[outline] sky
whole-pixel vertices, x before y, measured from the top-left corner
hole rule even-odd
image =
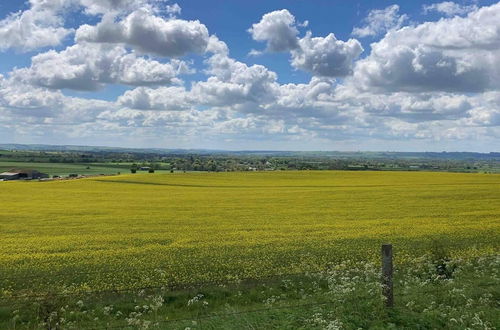
[[[0,5],[0,143],[87,145],[125,147],[245,150],[434,151],[459,151],[500,152],[500,2],[486,0],[438,1],[412,1],[278,0],[256,1],[215,0],[209,1],[135,0],[1,0]]]

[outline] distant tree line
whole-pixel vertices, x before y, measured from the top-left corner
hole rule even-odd
[[[417,157],[413,154],[394,154],[354,153],[348,154],[330,155],[318,153],[291,153],[283,155],[242,153],[226,154],[213,153],[193,154],[184,153],[180,154],[171,154],[148,152],[84,151],[29,151],[25,150],[13,151],[0,151],[1,162],[15,161],[20,162],[44,163],[99,164],[125,170],[136,171],[146,167],[152,170],[183,171],[208,171],[212,172],[243,171],[303,170],[418,170],[470,172],[487,171],[500,172],[500,157],[471,159],[451,159],[447,157],[439,158],[432,153],[430,157]]]

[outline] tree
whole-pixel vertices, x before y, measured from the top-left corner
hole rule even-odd
[[[138,168],[138,165],[134,163],[133,165],[132,163],[131,169],[131,173],[136,173]]]

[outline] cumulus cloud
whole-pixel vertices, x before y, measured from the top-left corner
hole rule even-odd
[[[500,49],[500,3],[489,7],[483,7],[465,17],[458,17],[442,19],[437,22],[428,22],[412,27],[406,27],[390,32],[380,41],[372,44],[372,52],[368,57],[357,62],[352,82],[367,90],[420,92],[425,91],[470,92],[480,92],[499,87],[500,75],[499,67],[500,61],[500,55],[496,50]]]
[[[175,59],[169,63],[162,63],[152,60],[139,57],[132,53],[128,53],[121,46],[107,46],[87,44],[76,44],[60,52],[51,51],[37,55],[32,58],[32,64],[30,68],[18,69],[11,74],[15,78],[39,86],[56,89],[95,90],[99,89],[107,83],[115,83],[129,85],[151,85],[166,84],[177,82],[176,76],[181,73],[186,73],[190,72],[186,63]]]
[[[0,21],[0,50],[5,50],[10,48],[25,52],[48,46],[57,46],[73,31],[64,27],[64,19],[59,15],[63,7],[63,1],[46,2],[32,0],[30,9],[12,14]]]
[[[459,122],[460,126],[487,127],[496,127],[500,126],[500,91],[492,91],[468,97],[472,106],[471,111],[468,111],[468,116],[464,118]]]
[[[133,90],[128,91],[123,95],[118,98],[118,103],[123,106],[133,109],[148,110],[181,111],[180,110],[188,110],[192,105],[189,94],[183,87],[174,86],[170,87],[162,87],[154,89],[143,87],[139,87]]]
[[[218,37],[214,35],[210,36],[208,44],[206,50],[207,52],[215,54],[228,55],[229,51],[228,47],[227,47],[226,43],[218,39]]]
[[[205,111],[190,110],[186,111],[143,111],[125,108],[112,111],[103,111],[98,116],[99,120],[109,125],[116,125],[127,128],[127,132],[130,132],[130,129],[136,127],[148,127],[161,129],[153,137],[161,136],[164,132],[165,128],[169,128],[169,132],[173,135],[182,135],[186,137],[193,134],[203,128],[208,129],[214,125],[214,121],[217,120],[218,112],[209,110]]]
[[[145,0],[72,0],[78,5],[83,6],[86,13],[90,15],[108,14],[111,13],[127,12],[132,10],[137,9],[149,4],[155,4],[151,1]],[[36,0],[39,1],[47,1],[45,0]]]
[[[426,14],[433,11],[443,14],[447,16],[464,15],[476,10],[479,8],[475,5],[461,5],[451,1],[445,1],[445,2],[430,4],[432,5],[423,5],[423,9]]]
[[[398,29],[408,20],[408,16],[404,14],[402,15],[399,14],[399,9],[400,9],[398,5],[392,5],[382,9],[378,9],[370,11],[367,17],[364,19],[365,25],[361,27],[355,27],[352,32],[353,35],[360,37],[375,36],[383,34],[390,30],[394,29]]]
[[[263,15],[261,21],[255,24],[248,30],[251,34],[253,39],[257,41],[263,41],[267,42],[267,50],[274,52],[282,52],[298,48],[298,40],[297,36],[299,32],[296,27],[295,17],[287,10],[283,9],[284,10],[274,11]]]
[[[490,73],[488,69],[488,64],[476,63],[474,57],[470,57],[465,54],[461,57],[446,54],[445,52],[421,46],[409,47],[403,44],[398,45],[388,44],[378,44],[373,46],[371,56],[357,63],[354,78],[355,82],[365,88],[381,91],[401,91],[418,92],[435,90],[453,92],[480,92],[489,88],[494,82],[490,80]]]
[[[166,6],[166,11],[169,15],[173,16],[180,15],[181,13],[181,7],[176,3],[174,3],[174,4]]]
[[[283,116],[328,116],[332,119],[331,110],[334,99],[334,80],[314,77],[306,84],[279,84],[275,73],[260,65],[249,66],[233,59],[223,54],[215,54],[207,60],[209,67],[206,72],[211,76],[205,81],[194,82],[190,90],[177,86],[171,87],[149,88],[141,87],[127,92],[117,100],[120,105],[131,109],[148,110],[175,111],[193,109],[203,105],[245,114],[254,113],[272,117],[277,119]],[[323,113],[328,108],[329,114]]]
[[[45,126],[54,125],[74,125],[73,129],[79,125],[90,122],[95,123],[97,115],[106,109],[110,109],[114,108],[114,103],[98,100],[90,100],[65,96],[59,91],[41,87],[36,87],[13,78],[8,78],[0,82],[0,113],[16,128],[16,132],[21,134],[25,129],[30,128],[26,134],[30,134],[29,130],[35,129],[37,125]],[[0,126],[2,126],[2,120],[0,120]],[[39,129],[43,132],[43,128]]]
[[[181,86],[153,88],[145,88],[141,87],[127,92],[118,99],[119,104],[132,109],[174,111],[191,109],[201,105],[231,109],[239,111],[258,111],[275,100],[279,91],[279,86],[276,73],[270,71],[262,65],[255,65],[249,66],[230,57],[225,52],[224,43],[215,41],[216,45],[214,54],[206,60],[208,67],[205,73],[209,75],[208,80],[193,82],[190,91]]]
[[[278,75],[261,65],[255,65],[249,66],[244,63],[235,60],[224,54],[215,54],[207,60],[208,68],[205,72],[211,76],[205,81],[193,83],[192,92],[200,104],[205,104],[215,106],[230,106],[247,103],[251,103],[255,105],[268,103],[274,99],[275,91],[278,85],[276,81]],[[257,110],[258,106],[254,106],[253,110]]]
[[[3,81],[0,81],[0,106],[2,106],[14,109],[26,109],[24,110],[58,108],[63,104],[64,97],[60,91],[55,91],[42,88],[35,88],[32,86],[20,83],[17,83],[11,80],[4,79]]]
[[[335,89],[334,88],[334,81],[327,79],[313,77],[308,84],[286,84],[280,85],[279,92],[279,96],[276,101],[276,105],[284,109],[293,109],[310,110],[321,106],[322,103],[327,104],[331,106]]]
[[[361,44],[355,39],[350,39],[346,42],[337,39],[333,33],[325,37],[312,37],[309,32],[305,37],[299,40],[300,48],[292,51],[292,59],[291,63],[293,67],[309,72],[316,76],[335,77],[346,76],[352,74],[352,67],[354,60],[358,58],[363,51]]]
[[[383,40],[393,43],[401,41],[410,46],[419,45],[429,47],[433,47],[437,49],[442,48],[450,50],[480,49],[485,50],[494,50],[500,48],[500,3],[487,7],[483,7],[471,13],[466,17],[461,17],[445,18],[435,22],[427,22],[411,27],[407,27],[393,32],[386,35]]]
[[[473,109],[472,102],[470,98],[463,95],[457,95],[449,93],[432,93],[415,95],[406,93],[395,93],[388,95],[370,95],[364,102],[364,111],[373,115],[377,116],[397,118],[397,119],[412,123],[437,121],[444,120],[456,120],[468,117],[469,111]]]
[[[346,42],[337,39],[333,33],[325,37],[312,37],[312,32],[307,32],[304,38],[298,38],[297,24],[295,18],[287,9],[276,11],[265,14],[259,22],[255,24],[248,30],[255,41],[267,41],[267,50],[277,52],[290,51],[292,57],[291,62],[293,67],[309,72],[316,76],[335,77],[340,77],[348,75],[352,72],[352,66],[353,62],[362,53],[363,49],[360,43],[356,39],[351,39]],[[259,51],[252,50],[251,55],[260,55]],[[304,26],[309,23],[303,23]]]
[[[114,17],[137,10],[143,9],[149,12],[156,12],[160,11],[159,0],[43,0],[28,0],[29,8],[9,15],[0,21],[0,50],[13,49],[22,52],[32,51],[41,48],[60,45],[64,39],[74,32],[74,29],[65,27],[65,18],[70,13],[83,11],[86,15],[103,15],[107,17]],[[181,9],[179,5],[175,3],[164,6],[164,11],[172,17],[180,13]]]
[[[147,8],[142,8],[135,11],[120,21],[115,21],[117,17],[110,15],[104,16],[102,21],[95,26],[85,25],[80,26],[76,33],[76,42],[82,42],[126,44],[143,53],[152,54],[169,57],[177,57],[185,55],[189,53],[204,53],[209,43],[209,34],[206,26],[197,21],[188,21],[177,19],[165,19],[154,15],[152,11]]]
[[[312,73],[308,83],[279,83],[277,74],[263,65],[250,65],[230,57],[228,45],[214,35],[209,35],[203,23],[178,19],[181,7],[154,0],[30,0],[30,9],[55,13],[50,28],[64,28],[63,13],[78,11],[101,21],[96,26],[84,25],[77,31],[76,44],[60,51],[51,50],[34,56],[30,67],[15,69],[4,77],[0,74],[0,135],[17,134],[48,136],[55,130],[58,141],[64,137],[78,143],[106,141],[142,143],[185,143],[186,148],[204,143],[233,141],[236,149],[248,141],[258,148],[264,143],[281,148],[309,148],[311,144],[324,146],[361,144],[373,140],[395,143],[417,141],[497,141],[500,137],[500,27],[500,4],[473,10],[465,17],[447,17],[437,21],[401,27],[407,19],[395,5],[370,13],[354,34],[360,36],[386,34],[371,46],[371,52],[365,59],[357,60],[363,50],[358,40],[339,41],[334,34],[314,36],[310,31],[301,37],[299,30],[308,24],[298,22],[287,9],[269,13],[249,29],[252,38],[266,43],[264,52],[289,52],[291,67]],[[134,86],[115,101],[103,101],[66,96],[59,90],[65,88],[90,91],[101,88],[107,84],[119,84]],[[206,54],[203,62],[207,78],[184,86],[177,76],[192,72],[186,62],[176,59],[166,62],[154,56],[177,57],[190,53]],[[462,15],[466,12],[448,14],[439,9],[445,16]],[[37,23],[33,31],[45,27]],[[199,58],[188,64],[197,65]]]

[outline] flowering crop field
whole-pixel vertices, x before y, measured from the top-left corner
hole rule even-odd
[[[394,244],[396,264],[401,265],[428,252],[437,242],[453,257],[461,258],[498,255],[500,239],[500,175],[414,172],[392,172],[299,171],[295,172],[143,174],[49,182],[0,182],[0,281],[3,295],[12,295],[20,292],[119,289],[153,286],[159,283],[178,284],[225,281],[320,270],[345,260],[378,262],[380,243],[390,242]]]
[[[45,182],[0,182],[0,327],[7,329],[106,329],[110,328],[137,329],[250,329],[281,328],[322,329],[395,328],[492,329],[500,327],[497,309],[500,298],[499,258],[500,226],[500,175],[410,172],[287,171],[283,172],[141,174]],[[384,309],[380,294],[379,271],[380,244],[388,242],[394,245],[396,308],[391,311]]]

